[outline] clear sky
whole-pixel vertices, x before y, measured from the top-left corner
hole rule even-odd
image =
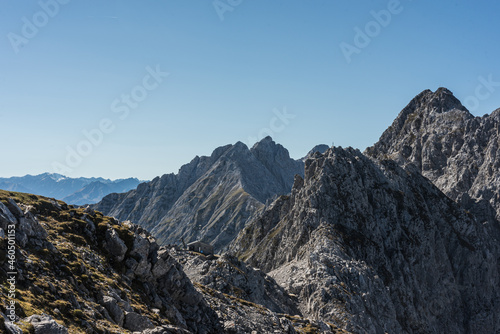
[[[498,42],[500,2],[491,0],[465,1],[396,0],[384,1],[320,0],[190,0],[59,0],[23,1],[0,0],[0,101],[1,177],[59,171],[69,176],[135,177],[147,179],[174,171],[197,155],[209,155],[215,147],[241,141],[251,146],[258,138],[269,134],[290,151],[292,157],[301,158],[316,144],[351,146],[363,150],[374,143],[406,104],[422,90],[448,87],[476,116],[489,113],[500,106],[500,46]]]

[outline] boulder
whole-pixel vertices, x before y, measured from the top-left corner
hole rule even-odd
[[[44,314],[42,315],[33,315],[23,320],[29,323],[33,326],[35,330],[35,334],[67,334],[69,329],[59,324],[49,315]]]
[[[107,251],[114,257],[116,261],[120,262],[124,260],[126,252],[127,252],[127,248],[124,242],[120,238],[115,230],[109,227],[105,234],[105,240],[106,240],[104,245]]]
[[[147,329],[151,329],[155,327],[149,318],[146,317],[135,312],[126,312],[125,317],[125,319],[123,327],[131,331],[143,331]]]
[[[1,202],[0,203],[0,225],[4,230],[7,229],[7,225],[12,224],[16,224],[17,222],[16,218],[14,216],[6,206]]]
[[[120,326],[123,326],[124,318],[124,313],[118,304],[118,301],[114,298],[109,296],[105,296],[104,295],[102,304],[106,309],[108,311],[114,322]]]

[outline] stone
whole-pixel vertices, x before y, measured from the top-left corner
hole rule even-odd
[[[7,206],[0,202],[0,227],[1,227],[5,230],[7,230],[7,226],[10,224],[17,224],[17,220],[7,207]]]
[[[105,246],[107,251],[119,262],[123,261],[127,251],[127,247],[124,242],[120,238],[115,230],[110,228],[105,231]]]
[[[21,328],[14,323],[10,322],[11,321],[6,321],[5,324],[5,328],[8,334],[23,334],[23,332]]]
[[[153,329],[147,329],[143,331],[142,330],[142,334],[192,334],[192,332],[180,327],[169,325],[164,325],[160,327],[156,327]]]
[[[104,296],[103,298],[102,305],[104,306],[115,323],[120,326],[123,326],[125,315],[123,311],[120,307],[117,300],[114,298],[110,296]]]
[[[146,317],[135,312],[126,312],[125,315],[125,320],[123,326],[124,328],[129,330],[132,331],[143,331],[147,329],[151,329],[155,327],[149,318]]]
[[[15,210],[12,212],[14,216],[19,217],[23,217],[24,215],[24,213],[14,200],[11,198],[9,198],[8,201],[9,205],[10,203],[11,210]]]
[[[51,316],[43,314],[44,315],[33,315],[23,320],[31,324],[32,324],[35,330],[35,334],[68,334],[68,329],[61,325],[56,322]]]

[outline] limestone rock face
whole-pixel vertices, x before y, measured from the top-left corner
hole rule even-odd
[[[226,253],[220,257],[209,259],[202,255],[195,255],[182,251],[174,251],[170,254],[182,265],[187,276],[194,282],[201,284],[207,288],[236,297],[267,308],[272,312],[293,315],[300,315],[295,298],[287,294],[285,290],[272,279],[260,270],[253,268],[231,255]]]
[[[303,163],[290,158],[287,150],[267,137],[257,143],[250,149],[241,142],[217,148],[210,157],[197,157],[180,169],[178,174],[167,174],[148,183],[140,184],[136,189],[124,194],[110,194],[93,208],[122,220],[129,220],[142,226],[153,233],[161,244],[175,243],[180,244],[182,237],[187,242],[199,239],[212,243],[217,251],[224,249],[234,238],[239,231],[259,212],[263,209],[265,203],[278,195],[289,193],[296,174],[303,174]]]
[[[68,332],[67,328],[57,323],[51,316],[45,315],[32,315],[24,320],[32,325],[33,325],[35,334],[67,334]]]
[[[500,136],[500,109],[482,117],[474,117],[446,88],[441,88],[434,92],[428,90],[417,95],[401,112],[394,122],[383,134],[376,144],[366,150],[366,154],[381,159],[392,159],[402,165],[411,164],[448,196],[459,203],[474,214],[481,222],[487,222],[492,233],[498,238],[500,214],[500,156],[499,152]]]
[[[123,326],[124,318],[125,316],[123,311],[118,304],[118,302],[115,298],[108,296],[104,296],[103,299],[103,306],[105,307],[109,314],[117,325],[122,326]]]
[[[291,195],[281,197],[256,220],[249,224],[231,245],[231,249],[250,264],[263,270],[290,293],[298,297],[300,311],[304,315],[336,324],[354,332],[383,333],[452,333],[496,332],[500,330],[500,318],[498,312],[500,305],[499,246],[482,224],[446,196],[412,166],[403,169],[392,161],[375,161],[352,149],[331,148],[322,155],[318,153],[306,161],[304,180],[297,176]]]
[[[134,332],[141,332],[146,330],[149,329],[155,328],[155,327],[150,320],[146,317],[139,314],[135,312],[127,312],[125,316],[125,319],[124,328]]]
[[[295,298],[289,295],[270,277],[227,254],[217,259],[210,259],[158,245],[150,233],[141,227],[130,222],[122,222],[87,208],[76,208],[60,202],[34,195],[0,191],[0,224],[10,236],[9,225],[16,225],[16,231],[27,236],[24,244],[19,243],[15,253],[16,263],[10,264],[5,252],[8,242],[7,238],[0,237],[0,277],[6,278],[13,265],[16,270],[16,294],[23,299],[16,308],[16,318],[13,324],[2,321],[5,316],[0,312],[0,332],[22,334],[27,322],[32,325],[35,333],[62,334],[72,332],[95,334],[100,333],[194,333],[198,334],[225,333],[294,333],[302,331],[333,333],[335,328],[323,322],[301,317]],[[0,301],[9,300],[7,289],[0,289]],[[28,312],[35,315],[26,317]]]
[[[202,294],[195,288],[178,263],[164,248],[160,248],[151,235],[140,227],[129,222],[121,222],[91,210],[69,206],[64,203],[33,195],[0,191],[0,226],[10,236],[10,230],[15,230],[16,249],[14,262],[9,263],[5,252],[8,242],[6,237],[0,238],[0,277],[6,278],[9,272],[16,271],[16,296],[22,296],[22,302],[16,309],[16,314],[22,321],[32,324],[36,333],[68,333],[67,327],[57,323],[79,327],[80,332],[99,333],[114,330],[118,327],[134,331],[142,331],[168,324],[187,332],[200,333],[221,332],[221,325],[217,315],[207,304]],[[0,323],[0,330],[14,331],[16,327]],[[8,301],[7,290],[1,290],[0,300]],[[36,314],[23,319],[28,311]]]

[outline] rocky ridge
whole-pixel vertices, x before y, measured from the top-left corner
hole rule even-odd
[[[401,165],[411,164],[417,168],[421,174],[430,180],[444,193],[470,211],[482,222],[488,222],[493,233],[498,239],[500,228],[500,156],[499,152],[500,136],[500,109],[481,117],[474,117],[447,88],[441,88],[434,92],[427,90],[416,96],[401,112],[390,127],[382,135],[379,141],[373,146],[367,149],[365,153],[378,159],[393,159]]]
[[[278,195],[288,193],[293,183],[294,174],[303,174],[303,162],[291,159],[287,150],[268,137],[255,144],[250,150],[242,142],[217,148],[210,157],[197,157],[180,169],[178,174],[167,174],[150,182],[139,185],[137,189],[124,194],[112,194],[107,196],[93,208],[122,220],[129,220],[142,226],[153,233],[162,244],[179,243],[183,237],[187,242],[199,239],[212,243],[217,251],[224,249],[244,226],[264,208],[264,204]]]
[[[241,258],[253,266],[262,269],[290,294],[298,295],[300,312],[306,316],[337,324],[343,328],[358,333],[434,333],[451,332],[455,333],[496,332],[500,330],[500,287],[498,245],[472,215],[448,198],[412,166],[401,168],[395,162],[371,160],[356,150],[333,148],[306,161],[305,178],[297,177],[290,196],[282,196],[256,220],[247,226],[232,244],[231,249]]]
[[[134,332],[167,325],[191,332],[212,333],[220,327],[217,317],[194,287],[179,265],[166,249],[159,247],[151,236],[138,226],[118,221],[91,210],[69,206],[62,202],[32,195],[0,191],[0,230],[5,235],[15,225],[16,257],[16,312],[18,324],[25,327],[56,326],[56,321],[65,328],[64,332],[77,333],[85,332],[89,333]],[[6,254],[1,254],[0,277],[4,282],[9,271]],[[3,285],[0,293],[3,306],[7,300],[8,288]],[[2,253],[6,250],[7,240],[5,236],[0,239]]]
[[[154,334],[181,333],[247,333],[260,332],[299,333],[310,329],[324,333],[344,333],[333,325],[304,318],[297,313],[287,294],[270,278],[227,255],[218,259],[210,259],[198,254],[158,246],[153,237],[142,228],[129,222],[121,222],[88,208],[77,208],[55,200],[28,194],[0,191],[0,279],[5,282],[10,269],[6,254],[9,230],[15,225],[16,289],[15,312],[7,308],[10,302],[8,285],[2,285],[0,289],[0,332],[15,334],[117,333]],[[184,271],[184,266],[191,273],[197,271],[196,266],[207,268],[204,280],[191,281]],[[275,297],[275,288],[282,293]],[[8,320],[14,313],[15,322]],[[190,263],[182,265],[177,260]]]

